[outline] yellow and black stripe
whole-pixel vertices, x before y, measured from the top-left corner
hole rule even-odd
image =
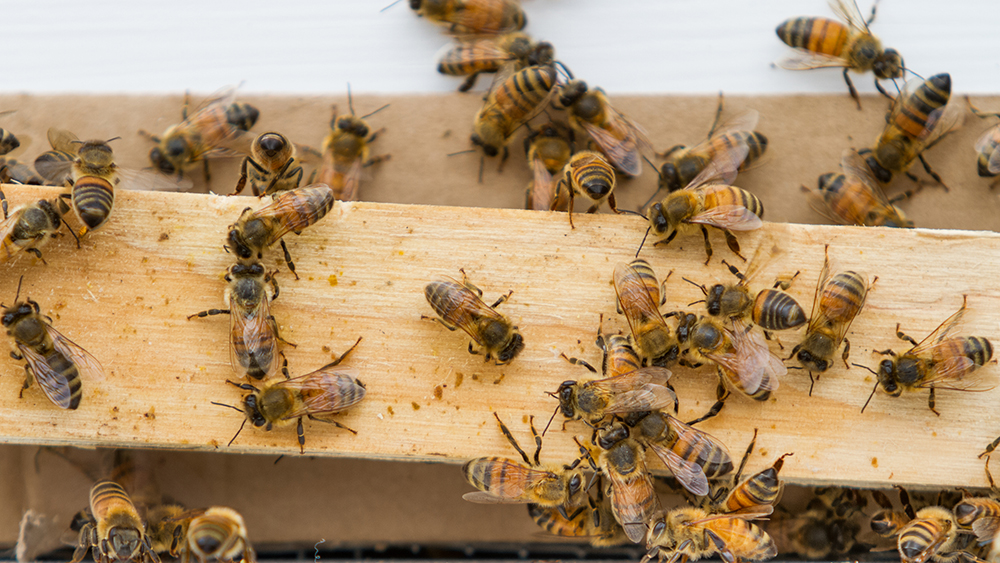
[[[727,186],[726,189],[721,189],[705,195],[704,208],[706,210],[724,206],[742,206],[760,218],[763,218],[764,207],[762,203],[756,196],[749,192],[740,188],[732,186]]]
[[[779,38],[789,46],[834,57],[841,56],[852,32],[847,27],[839,22],[827,18],[813,17],[799,17],[787,20],[777,27],[776,32]]]
[[[820,310],[825,317],[831,321],[838,322],[850,322],[860,311],[865,302],[868,286],[866,277],[854,271],[845,271],[837,274],[825,285],[821,297]]]
[[[806,313],[793,297],[787,293],[776,289],[765,289],[758,293],[754,301],[751,315],[753,322],[767,330],[785,330],[797,327],[807,322]]]
[[[506,123],[508,127],[504,132],[504,137],[509,137],[547,98],[556,82],[556,69],[552,66],[531,66],[516,72],[499,85],[492,95],[494,102],[482,119],[499,123]]]
[[[912,94],[896,101],[900,104],[899,110],[894,113],[894,119],[883,135],[883,141],[893,128],[901,131],[912,139],[916,139],[922,135],[927,127],[929,115],[936,110],[946,105],[950,99],[951,83],[950,74],[942,73],[925,80]]]
[[[592,151],[582,151],[572,156],[566,167],[568,177],[574,191],[596,202],[604,200],[612,191],[616,184],[616,179],[614,169],[600,154]]]
[[[112,211],[114,202],[114,188],[110,182],[103,178],[95,176],[84,176],[77,179],[73,187],[72,196],[73,207],[78,217],[88,230],[93,231],[102,226],[109,217]]]

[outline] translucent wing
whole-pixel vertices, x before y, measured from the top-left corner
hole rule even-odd
[[[462,8],[454,13],[453,23],[463,29],[473,32],[487,34],[493,34],[517,31],[516,22],[510,22],[503,26],[504,18],[498,17],[505,9],[505,0],[478,0],[474,2],[464,2],[460,4]]]
[[[965,111],[961,104],[951,100],[946,105],[934,111],[928,116],[927,125],[919,139],[923,150],[932,147],[946,135],[960,128],[964,121],[965,115]]]
[[[313,184],[307,186],[283,192],[275,198],[266,206],[253,212],[253,217],[260,218],[275,218],[280,227],[271,230],[267,246],[273,245],[285,235],[293,231],[300,231],[313,223],[314,219],[311,214],[303,212],[301,206],[302,199],[308,199],[321,204],[334,201],[334,190],[325,184]]]
[[[18,350],[30,367],[35,380],[51,402],[60,408],[67,409],[71,408],[71,390],[69,380],[66,376],[53,369],[46,358],[28,347],[18,344]]]
[[[493,481],[489,491],[481,491],[466,493],[463,498],[471,502],[492,504],[503,503],[514,503],[521,504],[533,501],[528,494],[528,489],[539,482],[555,479],[557,476],[552,472],[534,469],[512,461],[504,459],[491,462],[502,466],[498,469],[492,470],[505,476],[502,481]]]
[[[759,111],[751,109],[736,115],[724,121],[717,126],[710,139],[720,137],[731,133],[747,131],[753,131],[756,127],[759,121]]]
[[[733,319],[733,329],[730,333],[737,357],[736,361],[741,367],[738,374],[746,392],[751,395],[762,387],[775,392],[778,388],[778,378],[787,374],[787,369],[781,359],[771,353],[763,336],[750,330],[738,319]]]
[[[829,256],[825,255],[823,267],[818,279],[816,289],[814,295],[814,299],[806,334],[813,332],[821,325],[827,321],[826,317],[821,312],[820,307],[822,290],[830,279],[830,271]]]
[[[556,183],[541,159],[535,158],[532,163],[533,177],[530,203],[531,209],[538,210],[555,210],[556,206]]]
[[[988,171],[994,174],[1000,174],[1000,145],[998,145],[991,154],[989,158],[987,167]]]
[[[984,545],[992,542],[1000,533],[1000,517],[982,515],[970,525],[973,531],[979,541],[979,545]]]
[[[47,134],[48,140],[51,146],[54,150],[66,152],[72,154],[76,154],[79,147],[79,138],[74,134],[66,130],[55,128],[49,128]]]
[[[50,338],[53,340],[54,348],[72,361],[76,366],[81,377],[85,379],[99,380],[104,378],[104,371],[99,361],[85,350],[67,338],[50,325],[46,325],[46,329]]]
[[[230,356],[232,368],[242,376],[247,376],[249,368],[254,364],[268,375],[276,372],[278,368],[276,345],[277,335],[274,330],[269,309],[269,299],[263,298],[257,306],[251,309],[243,309],[230,299],[231,335]]]
[[[703,468],[711,462],[714,466],[732,466],[732,460],[726,447],[714,437],[707,433],[697,429],[671,416],[666,416],[666,420],[669,427],[678,437],[674,448],[683,447],[687,453],[695,452],[694,462]],[[689,454],[684,457],[691,458]]]
[[[73,155],[64,151],[53,151],[42,153],[34,162],[35,169],[41,177],[53,185],[63,186],[71,177],[72,168],[75,161]]]
[[[216,106],[220,106],[227,109],[236,99],[236,95],[238,86],[227,86],[215,92],[205,99],[192,111],[188,111],[188,121],[194,120],[198,114]]]
[[[359,186],[362,174],[362,162],[361,158],[357,158],[351,164],[347,172],[339,179],[341,184],[339,190],[335,190],[334,198],[343,201],[357,201],[358,198]]]
[[[717,152],[701,172],[690,182],[686,188],[693,189],[711,184],[718,184],[729,185],[736,179],[739,168],[749,153],[750,147],[745,143],[740,143],[727,150]]]
[[[835,14],[855,29],[869,34],[869,30],[866,20],[862,15],[855,0],[828,0],[828,4]]]
[[[658,500],[654,500],[654,507],[648,515],[644,507],[648,505],[650,498],[657,499],[650,477],[645,468],[645,464],[639,458],[637,470],[628,476],[623,475],[613,470],[604,472],[611,485],[611,502],[612,510],[628,538],[635,543],[639,543],[645,537],[647,529],[646,523],[650,520],[652,514],[658,507]]]
[[[879,203],[891,209],[894,209],[884,191],[873,175],[871,169],[855,149],[847,149],[843,152],[841,165],[845,175],[856,179],[869,189],[872,194]]]
[[[445,310],[459,311],[463,313],[451,319],[455,324],[469,335],[477,344],[482,345],[475,320],[483,318],[502,319],[502,315],[487,304],[474,292],[466,287],[463,283],[452,278],[446,279],[457,286],[454,290],[443,294],[439,298],[439,306]]]
[[[720,228],[737,231],[748,231],[760,228],[763,224],[761,218],[743,205],[725,205],[714,207],[685,221],[689,223],[704,224]],[[709,186],[705,189],[723,188],[728,186]]]
[[[651,442],[647,445],[672,473],[681,485],[694,495],[703,496],[708,494],[709,490],[708,480],[701,466],[683,459],[669,448],[657,442]]]
[[[438,60],[441,65],[451,64],[486,63],[502,63],[513,59],[512,54],[497,44],[497,36],[483,36],[473,35],[455,37],[455,44],[447,47]]]
[[[664,368],[656,367],[648,367],[608,379],[591,382],[596,387],[606,390],[610,398],[606,411],[608,413],[626,413],[662,409],[674,404],[676,397],[675,393],[669,388],[664,386],[671,375],[670,371]],[[609,380],[622,380],[613,382]]]
[[[190,519],[195,518],[204,514],[208,509],[190,509],[175,515],[171,517],[164,518],[163,521],[166,522],[181,522]]]
[[[983,152],[992,146],[991,151],[988,156],[987,170],[994,174],[1000,174],[1000,143],[996,143],[995,140],[1000,138],[1000,124],[985,131],[979,138],[975,144],[974,148],[977,153]]]
[[[478,115],[483,115],[497,110],[501,100],[497,93],[502,85],[509,79],[513,78],[517,72],[526,72],[530,69],[543,68],[554,74],[555,70],[550,67],[528,67],[518,71],[514,62],[503,66],[496,74],[486,98],[486,102]],[[553,86],[536,107],[530,108],[512,108],[520,114],[518,118],[508,121],[505,125],[505,137],[510,137],[520,126],[529,121],[546,107],[557,89]],[[506,104],[510,103],[508,96],[504,96],[502,101]],[[520,90],[512,82],[511,90]],[[501,107],[501,113],[509,113],[509,110],[504,112]],[[551,81],[555,86],[555,78]]]
[[[775,62],[776,65],[784,69],[791,70],[805,70],[818,68],[841,67],[850,67],[850,62],[843,58],[796,48],[788,56]]]
[[[320,416],[340,412],[358,403],[365,397],[366,389],[356,381],[361,372],[357,368],[336,366],[322,368],[310,374],[280,382],[278,386],[301,391],[304,397],[302,408],[293,410],[286,414],[282,419],[294,419],[311,414]]]
[[[746,286],[768,265],[777,258],[784,254],[784,250],[771,239],[760,241],[755,251],[748,262],[739,285]]]
[[[615,267],[614,276],[614,284],[617,296],[622,309],[633,332],[651,319],[656,319],[658,323],[666,324],[659,312],[658,305],[642,282],[639,274],[630,264],[620,263]]]
[[[189,191],[193,186],[193,182],[187,178],[168,177],[150,170],[139,170],[119,167],[116,171],[122,182],[116,187],[125,189],[145,191]]]
[[[939,325],[936,329],[907,352],[907,354],[916,355],[926,355],[941,343],[950,337],[954,332],[961,321],[967,309],[964,300],[962,307]]]

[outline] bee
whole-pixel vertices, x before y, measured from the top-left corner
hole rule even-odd
[[[410,6],[420,16],[441,24],[449,25],[452,33],[497,34],[518,31],[524,28],[527,22],[526,17],[517,0],[409,0]]]
[[[332,209],[334,202],[334,191],[326,184],[313,184],[307,186],[286,191],[276,195],[270,204],[255,211],[250,207],[245,208],[236,222],[229,227],[225,248],[235,253],[240,260],[245,261],[262,258],[264,250],[280,242],[286,263],[296,279],[299,279],[287,247],[282,237],[290,232],[300,234],[302,230],[318,222]]]
[[[887,197],[866,163],[856,151],[849,149],[844,152],[841,163],[843,170],[841,174],[827,173],[818,178],[818,191],[829,213],[821,212],[838,222],[847,225],[892,227],[897,228],[911,228],[915,225],[893,204],[909,196],[912,192],[907,192],[891,199]]]
[[[847,71],[862,72],[874,71],[876,88],[884,95],[890,97],[877,80],[902,78],[905,66],[902,58],[895,49],[883,49],[880,40],[870,33],[869,26],[874,20],[877,2],[873,5],[871,15],[867,20],[862,15],[855,0],[829,0],[830,7],[846,25],[831,19],[819,17],[800,17],[787,20],[777,27],[776,33],[783,42],[796,49],[795,53],[777,63],[780,67],[791,70],[799,70],[830,67],[844,67],[843,75],[852,97],[861,110],[860,100]]]
[[[927,80],[915,79],[909,80],[895,99],[887,119],[887,124],[874,149],[864,149],[859,151],[879,182],[888,183],[894,174],[905,173],[912,181],[919,182],[917,177],[908,172],[913,161],[919,159],[927,173],[946,190],[949,190],[937,173],[933,171],[924,158],[922,153],[936,144],[944,136],[961,126],[964,116],[960,103],[950,102],[951,84],[950,74],[944,73],[933,76]]]
[[[625,544],[627,540],[623,530],[614,517],[609,498],[604,492],[604,487],[598,487],[596,500],[588,495],[587,506],[581,507],[566,517],[562,516],[557,508],[543,506],[536,504],[527,504],[529,515],[536,524],[547,532],[560,537],[585,538],[595,547],[605,547]]]
[[[977,156],[977,172],[980,177],[995,177],[1000,175],[1000,123],[987,130],[979,137],[974,146]],[[970,109],[974,115],[980,118],[993,117],[1000,117],[1000,113],[988,113],[982,112],[971,103],[966,96]],[[991,189],[996,187],[1000,179],[991,184]]]
[[[269,431],[276,427],[287,426],[297,421],[297,435],[301,453],[304,453],[305,441],[303,423],[303,418],[332,424],[356,435],[356,431],[328,417],[339,413],[358,403],[365,397],[366,387],[357,377],[360,373],[357,368],[336,368],[361,341],[360,336],[353,346],[334,361],[308,374],[293,378],[289,376],[286,361],[282,368],[285,380],[265,381],[260,389],[247,383],[226,382],[250,393],[242,399],[242,409],[219,403],[215,404],[243,411],[246,417],[237,433],[229,443],[233,443],[248,420],[254,426]]]
[[[738,280],[736,284],[716,284],[707,289],[702,285],[691,283],[702,290],[706,297],[704,301],[709,315],[726,319],[734,318],[752,322],[767,331],[788,330],[805,324],[806,320],[805,312],[792,296],[777,288],[786,289],[790,286],[791,280],[776,280],[773,287],[759,291],[756,295],[752,294],[749,288],[750,283],[769,262],[784,253],[777,245],[760,244],[749,262],[745,273],[741,273],[737,268],[723,260],[722,262]],[[762,255],[766,249],[766,256]]]
[[[296,147],[288,138],[278,132],[265,132],[255,138],[251,146],[251,153],[243,159],[241,167],[241,176],[232,195],[241,193],[249,179],[252,192],[254,196],[270,195],[298,188],[304,173],[296,158]]]
[[[540,111],[554,90],[557,80],[557,75],[554,65],[534,65],[515,71],[514,65],[507,65],[496,74],[483,106],[478,112],[474,121],[474,132],[471,137],[472,143],[482,148],[486,156],[497,156],[503,150],[502,161],[508,154],[507,147],[517,129]]]
[[[898,531],[897,544],[902,563],[922,563],[928,560],[941,563],[956,563],[960,561],[983,561],[965,550],[969,545],[969,536],[962,534],[954,515],[951,511],[940,506],[929,506],[916,511],[915,518]]]
[[[14,183],[28,185],[44,185],[47,181],[39,175],[28,165],[13,158],[0,157],[0,183]]]
[[[641,259],[637,259],[628,264],[622,263],[616,265],[613,278],[619,310],[624,313],[629,324],[636,350],[642,358],[644,365],[667,367],[676,363],[679,352],[678,342],[659,310],[659,306],[665,301],[665,294],[660,298],[663,284],[658,283],[654,273],[648,262]]]
[[[993,497],[965,497],[953,508],[957,523],[963,528],[972,530],[978,541],[979,545],[990,545],[992,550],[996,550],[995,543],[1000,534],[1000,501]]]
[[[669,556],[669,561],[693,561],[719,554],[724,561],[761,561],[777,556],[777,549],[772,538],[764,530],[749,520],[765,517],[770,514],[769,510],[747,510],[737,513],[712,513],[699,507],[684,507],[656,514],[651,523],[647,540],[647,553],[641,561],[645,563],[658,556],[661,561]]]
[[[456,43],[439,59],[438,72],[447,75],[468,77],[459,88],[459,92],[466,92],[472,88],[480,74],[498,72],[505,64],[514,63],[520,68],[533,65],[546,65],[554,63],[554,48],[549,42],[535,42],[526,33],[514,32],[500,35],[477,35],[456,37]]]
[[[622,528],[627,538],[634,543],[639,543],[647,533],[647,526],[654,514],[660,510],[660,504],[645,464],[645,449],[642,443],[632,436],[629,427],[617,421],[607,427],[595,430],[596,443],[599,449],[596,461],[591,451],[577,440],[581,452],[595,470],[599,470],[609,482],[609,496],[613,515]]]
[[[18,352],[11,352],[11,357],[16,360],[25,360],[25,380],[19,398],[35,379],[44,393],[52,403],[61,408],[73,410],[79,407],[82,396],[82,379],[103,379],[103,367],[93,356],[52,327],[49,319],[41,314],[39,304],[28,298],[23,302],[18,301],[23,276],[19,282],[14,305],[3,309],[2,324],[14,341]]]
[[[743,171],[754,165],[763,155],[768,145],[768,139],[761,133],[754,130],[759,119],[757,110],[751,110],[733,117],[720,125],[719,120],[724,106],[721,93],[714,123],[710,130],[707,140],[694,147],[678,145],[659,155],[666,159],[659,172],[659,188],[674,192],[691,183],[694,178],[704,170],[708,163],[724,155],[735,148],[746,149],[746,153],[738,164],[737,171]]]
[[[463,465],[462,471],[467,481],[479,491],[464,493],[463,498],[470,502],[491,504],[516,503],[531,503],[539,506],[556,508],[563,518],[569,519],[566,510],[580,505],[585,494],[583,472],[577,468],[581,460],[560,468],[543,468],[539,459],[542,441],[533,424],[533,416],[528,420],[536,446],[533,458],[529,458],[497,414],[494,413],[501,431],[523,460],[524,465],[504,457],[483,457],[470,460]]]
[[[153,167],[164,174],[182,176],[184,171],[201,161],[204,168],[206,181],[210,181],[208,158],[227,155],[230,149],[237,147],[245,152],[247,147],[240,146],[242,142],[250,143],[246,132],[255,124],[259,116],[259,110],[247,103],[235,102],[235,89],[227,89],[215,97],[205,101],[189,117],[188,110],[190,100],[187,93],[182,111],[182,122],[167,129],[160,138],[140,129],[139,134],[156,143],[149,154]]]
[[[574,154],[566,164],[563,173],[564,177],[557,182],[556,192],[568,196],[568,209],[571,227],[573,227],[572,216],[574,198],[576,194],[582,195],[593,202],[587,213],[594,213],[605,200],[612,212],[619,213],[617,208],[613,191],[616,185],[615,169],[606,161],[600,153],[589,151],[581,151]]]
[[[880,510],[876,511],[871,517],[870,526],[873,532],[882,537],[895,537],[903,527],[917,516],[910,502],[909,494],[901,487],[897,487],[899,494],[902,509],[895,509],[891,501],[882,491],[872,491],[873,500],[880,506]]]
[[[187,316],[188,320],[193,318],[222,314],[230,314],[230,360],[234,371],[241,376],[261,380],[277,371],[277,342],[280,338],[276,321],[270,311],[270,303],[278,297],[279,289],[272,273],[268,273],[260,263],[243,264],[238,262],[228,269],[225,279],[229,284],[224,295],[225,302],[229,305],[229,309],[211,309]]]
[[[619,112],[612,106],[604,92],[599,88],[589,89],[587,83],[581,80],[571,80],[560,88],[558,101],[561,106],[566,108],[570,125],[577,131],[585,132],[600,151],[615,168],[625,175],[632,177],[640,175],[642,170],[641,151],[649,149],[649,142],[641,128]]]
[[[468,280],[464,270],[460,270],[463,276],[462,282],[451,279],[428,283],[424,290],[426,299],[440,318],[421,316],[422,320],[434,320],[452,331],[460,328],[472,338],[468,347],[470,354],[480,354],[473,346],[473,342],[482,348],[486,361],[495,358],[495,365],[505,365],[512,361],[524,348],[523,338],[518,329],[508,318],[497,312],[495,308],[507,300],[513,291],[501,296],[491,306],[482,301],[482,291]]]
[[[739,243],[732,231],[748,231],[762,227],[763,205],[757,197],[742,189],[728,184],[734,180],[740,165],[745,159],[750,147],[743,145],[716,156],[694,180],[684,188],[669,194],[662,201],[652,204],[647,211],[652,232],[658,240],[656,244],[668,244],[681,232],[691,231],[697,226],[701,231],[704,238],[707,257],[706,264],[711,260],[713,252],[709,239],[707,225],[723,231],[729,248],[742,259],[746,260],[740,253]]]
[[[188,519],[186,515],[187,511],[183,506],[175,504],[156,504],[146,511],[146,535],[149,539],[151,550],[159,554],[168,553],[173,557],[178,557],[186,534]]]
[[[357,201],[362,168],[371,166],[389,159],[391,155],[370,156],[370,144],[375,141],[380,131],[370,133],[370,128],[364,119],[389,106],[384,106],[360,118],[355,116],[351,94],[348,89],[348,99],[351,115],[338,117],[336,105],[333,109],[333,116],[330,123],[331,130],[324,139],[322,146],[322,162],[314,178],[316,182],[327,184],[333,188],[335,198],[344,201]]]
[[[942,323],[929,335],[919,343],[899,330],[899,323],[896,328],[896,336],[914,346],[900,355],[890,349],[874,352],[892,357],[881,361],[877,372],[857,363],[877,376],[877,382],[865,406],[865,408],[879,386],[890,396],[897,397],[904,391],[915,391],[929,388],[928,407],[937,415],[941,415],[935,408],[935,388],[971,391],[972,382],[963,379],[992,359],[993,349],[990,341],[983,337],[951,337],[966,311],[966,297],[963,295],[963,306]]]
[[[92,548],[94,559],[99,563],[108,563],[116,561],[149,561],[159,563],[160,559],[151,547],[150,539],[144,532],[144,523],[130,497],[120,485],[112,481],[103,480],[95,483],[90,492],[90,505],[86,520],[79,531],[78,541],[71,563],[78,563],[82,561],[88,550]]]
[[[783,484],[779,479],[779,474],[785,458],[794,454],[788,453],[781,456],[769,467],[741,481],[740,477],[755,446],[757,434],[756,428],[753,437],[732,480],[733,485],[724,500],[716,506],[716,510],[727,513],[736,513],[744,510],[765,511],[769,507],[777,506],[783,492]]]
[[[840,272],[834,275],[831,273],[828,253],[829,245],[826,245],[824,265],[818,280],[811,315],[804,339],[793,349],[790,357],[794,357],[809,373],[811,383],[810,388],[810,397],[815,383],[814,373],[821,374],[833,365],[833,356],[843,343],[845,344],[842,356],[845,366],[850,367],[847,361],[850,349],[850,341],[845,337],[854,318],[862,311],[867,295],[877,280],[876,275],[869,284],[867,275],[853,271]]]
[[[831,560],[831,557],[838,558],[851,552],[857,544],[856,539],[860,532],[860,523],[855,516],[859,515],[862,507],[854,503],[854,498],[861,499],[866,503],[867,498],[850,489],[834,489],[829,487],[821,491],[817,490],[814,497],[807,505],[805,511],[792,515],[786,512],[775,512],[766,526],[766,530],[774,539],[780,553],[795,553],[806,559],[815,560]],[[828,491],[853,495],[852,499],[831,499]],[[828,500],[834,500],[839,503],[831,506]]]
[[[210,560],[229,562],[238,561],[245,563],[252,563],[256,561],[255,553],[249,542],[243,517],[233,509],[219,506],[187,511],[177,505],[165,505],[156,508],[148,514],[149,528],[147,535],[153,538],[153,550],[159,552],[168,551],[172,557],[179,558],[181,563],[188,563],[193,559],[199,563],[206,563]],[[165,549],[157,550],[158,546]]]
[[[692,367],[698,367],[709,361],[716,366],[720,381],[717,390],[717,401],[706,415],[688,424],[696,424],[719,413],[730,392],[734,391],[757,401],[766,401],[779,386],[779,378],[788,373],[782,361],[771,353],[763,337],[753,332],[738,319],[732,319],[732,330],[726,328],[718,321],[709,317],[679,314],[681,318],[678,328],[679,333],[684,332],[688,336],[680,343],[684,347],[682,364]]]
[[[68,210],[60,199],[40,200],[32,204],[18,208],[8,214],[8,204],[4,193],[0,189],[0,202],[5,217],[0,226],[0,263],[8,262],[19,256],[21,252],[26,251],[34,255],[44,263],[46,263],[39,249],[44,243],[58,235],[60,228],[64,222],[63,216]],[[70,233],[76,238],[76,234],[69,229]]]
[[[567,211],[569,206],[567,194],[556,190],[557,182],[554,177],[563,171],[573,154],[573,131],[560,123],[550,121],[536,130],[531,130],[524,142],[526,156],[533,169],[533,179],[526,192],[526,209]]]

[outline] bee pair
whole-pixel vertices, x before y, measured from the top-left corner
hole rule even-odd
[[[972,535],[961,527],[973,525],[981,516],[988,520],[995,507],[972,498],[964,498],[953,511],[939,505],[926,506],[917,510],[911,505],[909,495],[904,489],[899,488],[902,510],[894,509],[890,500],[880,492],[873,493],[873,497],[882,508],[871,517],[871,529],[879,536],[896,538],[897,548],[903,563],[919,563],[930,561],[937,563],[953,563],[959,561],[979,562],[983,560],[972,553]],[[983,536],[990,539],[996,535],[983,529]],[[961,518],[956,518],[956,514],[962,514]]]

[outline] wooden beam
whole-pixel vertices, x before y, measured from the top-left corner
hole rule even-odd
[[[298,346],[285,349],[293,375],[315,370],[362,336],[364,340],[345,364],[359,368],[369,396],[338,419],[359,432],[356,437],[329,425],[306,422],[306,451],[313,455],[459,463],[474,456],[513,454],[490,414],[497,411],[525,444],[529,414],[542,425],[556,405],[546,394],[564,380],[586,378],[589,373],[558,358],[558,352],[600,361],[593,342],[600,313],[607,328],[628,328],[615,312],[611,273],[616,263],[633,258],[646,225],[632,216],[580,215],[573,230],[563,214],[506,210],[339,202],[325,219],[288,242],[302,280],[280,272],[281,295],[272,308],[284,337]],[[114,215],[107,227],[84,238],[81,250],[65,235],[44,248],[47,267],[28,255],[5,267],[0,294],[8,304],[23,274],[23,294],[38,301],[57,329],[95,355],[108,371],[104,381],[85,381],[82,405],[76,412],[59,411],[34,387],[17,399],[22,379],[21,361],[5,360],[0,380],[0,440],[8,443],[159,448],[298,455],[294,427],[266,433],[249,427],[227,448],[243,417],[211,403],[238,404],[240,393],[224,381],[235,377],[228,359],[228,319],[221,317],[187,320],[189,314],[222,305],[223,273],[234,259],[221,248],[225,231],[253,198],[118,191]],[[896,398],[877,395],[863,416],[859,411],[873,385],[870,373],[840,364],[821,377],[811,398],[806,375],[790,371],[773,399],[763,404],[733,396],[720,416],[702,425],[740,455],[755,427],[761,430],[754,466],[769,464],[777,454],[794,451],[781,474],[791,482],[877,486],[904,485],[968,486],[986,483],[977,454],[1000,430],[992,408],[1000,391],[977,393],[940,392],[937,417],[928,410],[923,393]],[[802,271],[790,293],[809,308],[826,243],[839,267],[865,271],[880,278],[850,333],[853,361],[875,365],[874,349],[905,348],[893,333],[896,323],[919,340],[958,308],[967,294],[970,308],[960,333],[997,339],[1000,293],[995,288],[1000,235],[982,232],[870,229],[768,223],[763,229],[739,237],[748,256],[758,244],[779,243],[785,255],[762,272],[760,280]],[[499,308],[521,328],[528,347],[510,366],[496,367],[466,352],[467,337],[419,318],[432,312],[423,296],[423,285],[443,275],[458,276],[462,267],[489,299],[513,289],[513,297]],[[641,251],[661,276],[672,270],[664,311],[682,308],[702,295],[681,276],[704,283],[732,279],[718,259],[734,259],[715,233],[716,258],[706,268],[700,236],[680,237],[670,245]],[[674,381],[681,399],[681,419],[701,415],[714,401],[714,372],[676,367]],[[542,458],[563,463],[577,456],[571,436],[587,434],[577,422],[547,435]],[[13,206],[57,194],[52,188],[3,186]],[[279,250],[265,256],[268,267],[283,267]],[[989,365],[982,378],[995,382],[997,367]],[[787,351],[798,336],[782,334]]]

